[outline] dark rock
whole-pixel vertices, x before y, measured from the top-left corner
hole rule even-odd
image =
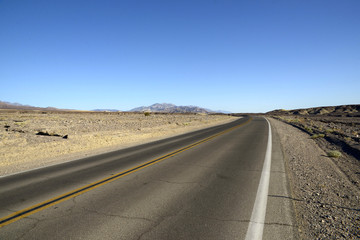
[[[51,133],[40,131],[37,133],[36,134],[36,135],[49,136],[62,137],[61,135],[55,133]]]

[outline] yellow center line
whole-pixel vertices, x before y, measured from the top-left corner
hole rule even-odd
[[[211,136],[187,146],[174,151],[170,153],[155,159],[149,161],[132,168],[118,173],[110,177],[108,177],[66,193],[55,197],[40,203],[34,205],[19,211],[13,213],[5,217],[0,219],[0,227],[2,227],[9,224],[40,211],[57,204],[101,186],[116,180],[130,174],[169,158],[183,152],[199,145],[219,136],[231,131],[248,123],[252,120],[251,116],[247,121],[243,123]]]

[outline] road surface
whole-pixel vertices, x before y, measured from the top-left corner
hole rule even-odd
[[[256,234],[258,239],[297,239],[297,230],[291,203],[281,149],[276,132],[269,130],[269,124],[264,117],[244,117],[233,122],[151,143],[66,163],[0,178],[0,239],[254,239]],[[261,214],[266,218],[261,221]]]

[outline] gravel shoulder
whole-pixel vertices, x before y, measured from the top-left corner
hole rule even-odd
[[[120,149],[177,135],[192,131],[233,121],[239,118],[225,115],[176,114],[153,114],[149,116],[139,113],[131,113],[57,112],[18,111],[13,112],[0,111],[0,176],[6,175],[77,159],[106,152]]]
[[[341,166],[349,165],[359,167],[359,161],[346,154],[337,159],[328,157],[325,151],[318,146],[315,140],[308,134],[290,125],[275,119],[269,118],[273,127],[275,128],[279,135],[282,146],[286,164],[286,168],[291,188],[292,200],[294,205],[299,232],[301,239],[357,239],[360,235],[360,191],[356,181],[349,179],[348,174],[342,171],[337,161],[341,162]],[[360,174],[356,169],[352,170],[355,176]]]

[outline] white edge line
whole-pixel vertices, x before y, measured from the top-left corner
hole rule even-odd
[[[265,221],[268,194],[270,175],[271,160],[272,144],[272,139],[271,126],[269,121],[265,118],[268,124],[269,131],[268,134],[268,139],[267,146],[264,163],[260,180],[255,201],[253,208],[251,217],[246,235],[245,240],[261,240],[263,236],[263,232]]]

